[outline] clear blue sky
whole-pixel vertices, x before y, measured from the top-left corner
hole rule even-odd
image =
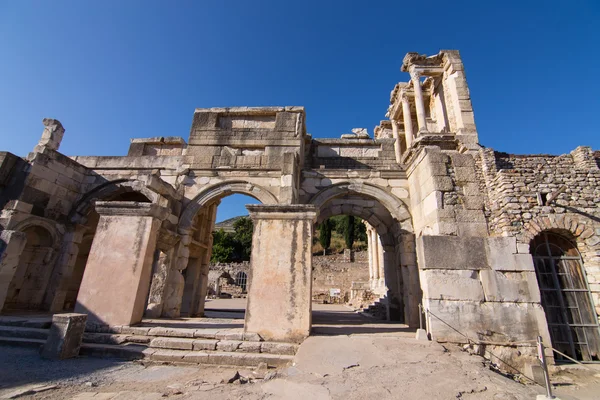
[[[41,119],[47,117],[60,119],[67,131],[60,151],[69,155],[125,155],[131,137],[182,136],[187,139],[194,107],[230,106],[305,105],[308,131],[316,137],[337,137],[355,127],[367,127],[370,131],[384,116],[394,83],[408,79],[399,69],[404,54],[410,50],[433,55],[441,49],[460,49],[466,67],[481,144],[510,153],[567,153],[578,145],[588,145],[600,150],[600,1],[439,1],[299,1],[56,1],[0,0],[0,148],[24,156],[37,142],[42,131]]]

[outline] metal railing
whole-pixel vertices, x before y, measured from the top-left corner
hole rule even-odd
[[[546,389],[546,399],[552,399],[556,398],[552,394],[552,387],[548,371],[548,367],[545,354],[545,349],[549,349],[554,352],[585,368],[595,372],[596,371],[577,360],[555,349],[551,346],[545,346],[541,336],[537,336],[537,340],[518,342],[504,343],[504,345],[519,346],[536,346],[538,350],[538,358],[544,374],[545,386],[536,381],[505,360],[490,351],[487,348],[483,356],[485,359],[485,353],[487,353],[515,371],[525,379]],[[468,344],[483,345],[498,345],[502,344],[473,339],[448,323],[438,316],[433,313],[428,309],[419,304],[419,326],[422,330],[422,315],[425,315],[426,321],[428,317],[433,317],[466,339]],[[431,332],[427,332],[429,336]]]

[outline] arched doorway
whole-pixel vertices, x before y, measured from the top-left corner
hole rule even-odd
[[[18,266],[12,279],[9,286],[4,308],[6,310],[14,309],[19,310],[34,310],[41,309],[43,300],[45,295],[52,270],[52,261],[54,257],[55,251],[53,247],[55,245],[53,236],[48,230],[43,227],[36,225],[31,225],[21,230],[26,236],[26,244],[21,254]]]
[[[545,311],[553,347],[575,359],[583,361],[600,361],[600,332],[581,256],[575,245],[568,237],[552,232],[542,232],[533,239],[530,245],[541,295],[542,305]],[[559,361],[569,361],[558,353],[555,359]]]
[[[208,291],[208,280],[210,262],[227,262],[223,260],[216,260],[212,256],[216,253],[222,255],[227,254],[227,244],[215,239],[213,234],[216,222],[247,214],[245,204],[276,204],[277,200],[275,196],[265,189],[251,183],[239,181],[230,181],[210,186],[201,192],[186,206],[181,215],[178,229],[180,233],[190,238],[187,248],[187,260],[178,274],[182,275],[180,281],[184,283],[181,294],[179,308],[179,313],[165,314],[170,317],[178,315],[190,317],[199,316],[212,316],[205,313],[205,304]],[[219,310],[220,306],[227,307],[214,299],[209,304],[210,311]],[[236,311],[247,308],[245,299],[238,299],[235,307]],[[239,211],[234,215],[223,211],[234,209],[234,202],[238,207]],[[231,250],[234,257],[242,252],[235,246]],[[231,278],[231,284],[238,288],[236,279]],[[235,257],[229,262],[242,262]],[[239,290],[245,292],[247,283]],[[220,293],[219,289],[215,287],[215,292]],[[223,235],[217,235],[218,240]]]
[[[388,320],[402,322],[411,326],[418,326],[418,306],[422,296],[419,283],[415,252],[414,237],[408,209],[402,201],[377,186],[365,183],[346,182],[333,185],[317,193],[310,201],[319,208],[318,224],[330,217],[338,215],[347,215],[361,218],[368,227],[369,261],[369,287],[381,296],[377,302],[385,306],[385,316]]]
[[[84,275],[93,240],[98,226],[100,216],[93,207],[94,200],[111,201],[123,201],[145,203],[153,202],[146,195],[134,190],[130,185],[129,181],[125,182],[114,182],[99,189],[91,191],[84,199],[81,203],[75,206],[73,214],[77,217],[77,221],[80,229],[84,232],[81,241],[77,245],[77,256],[68,274],[65,274],[64,290],[65,294],[60,310],[71,311],[74,309]]]

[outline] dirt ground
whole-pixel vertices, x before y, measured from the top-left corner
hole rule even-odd
[[[535,399],[536,395],[546,393],[542,387],[534,385],[524,385],[490,370],[489,365],[483,358],[465,352],[460,347],[415,340],[407,329],[392,329],[390,325],[378,324],[337,307],[315,316],[316,334],[303,342],[292,366],[278,370],[269,370],[264,380],[264,372],[212,366],[182,366],[151,364],[84,357],[61,361],[42,360],[35,349],[28,348],[0,347],[0,398],[21,393],[20,399],[120,399],[300,399],[304,400],[335,399],[349,400],[370,398],[385,399],[455,399],[516,400]],[[561,368],[553,378],[555,395],[563,399],[600,399],[600,366],[592,366],[591,370],[580,367]],[[45,391],[26,395],[26,390],[45,385]],[[334,319],[335,323],[326,323]]]

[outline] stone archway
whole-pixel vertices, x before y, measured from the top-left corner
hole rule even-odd
[[[372,227],[373,236],[369,241],[371,245],[369,257],[371,274],[374,270],[375,279],[380,279],[379,285],[386,283],[379,290],[385,293],[388,319],[404,321],[411,326],[418,326],[418,305],[421,300],[421,295],[416,260],[413,229],[408,208],[403,202],[383,189],[367,183],[344,182],[329,187],[320,191],[311,198],[310,202],[319,209],[318,223],[332,216],[339,215],[351,215],[362,218]]]
[[[61,240],[54,226],[44,219],[36,217],[31,217],[14,226],[15,230],[23,233],[26,238],[24,247],[20,255],[18,264],[10,278],[10,282],[8,286],[4,303],[4,309],[25,309],[40,310],[44,308],[44,298],[50,289],[49,285],[50,279],[57,256],[57,250]]]
[[[201,208],[214,202],[226,196],[233,194],[244,194],[252,197],[258,200],[263,204],[277,204],[278,200],[273,194],[266,189],[258,185],[244,181],[236,181],[223,182],[207,187],[194,197],[185,208],[181,215],[178,230],[182,233],[186,233],[191,227],[194,218]]]
[[[525,224],[523,232],[516,238],[519,245],[529,247],[532,240],[543,232],[552,232],[565,235],[570,236],[574,242],[581,256],[583,267],[583,271],[589,284],[594,309],[598,318],[600,315],[600,256],[600,236],[596,233],[600,227],[600,222],[593,218],[579,214],[552,214],[533,219]]]
[[[212,250],[213,239],[212,234],[216,217],[217,206],[222,198],[234,194],[241,194],[250,196],[265,204],[278,204],[277,198],[270,192],[261,186],[245,181],[235,180],[222,182],[205,188],[189,202],[181,214],[179,220],[178,231],[182,238],[175,252],[173,264],[169,272],[169,280],[167,284],[167,294],[165,298],[165,306],[162,312],[163,316],[171,317],[188,316],[204,316],[204,311],[205,298],[208,291],[208,271]]]

